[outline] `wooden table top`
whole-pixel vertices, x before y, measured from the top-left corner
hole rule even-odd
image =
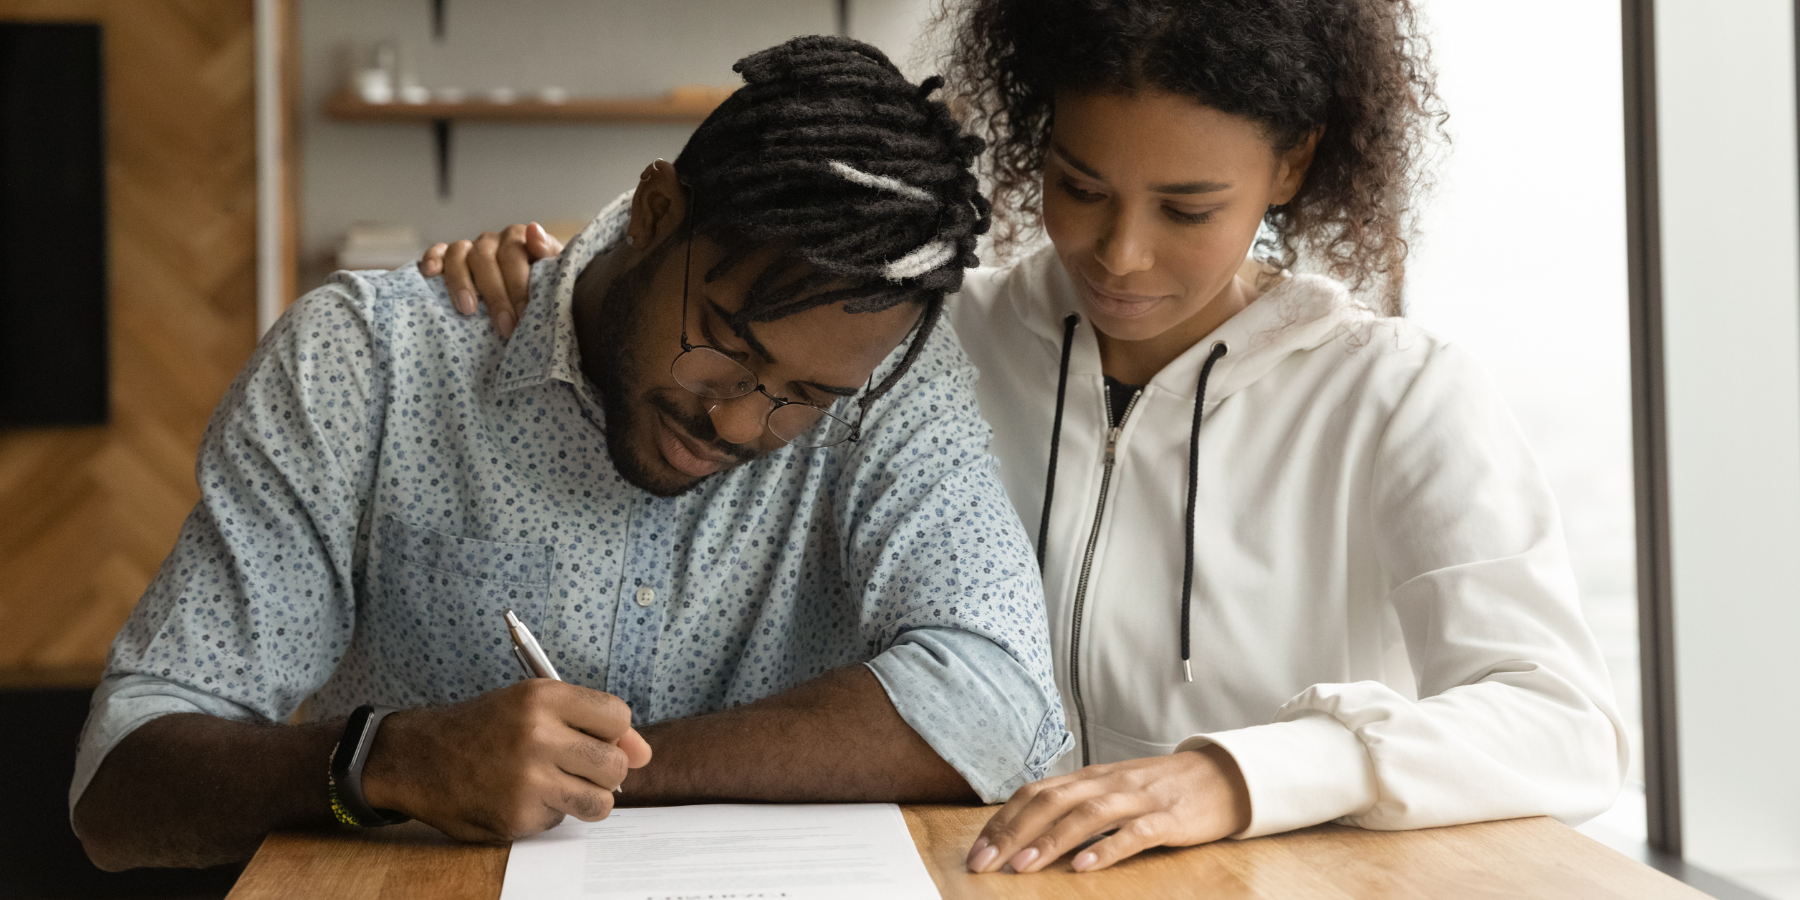
[[[1547,818],[1531,818],[1407,832],[1374,832],[1328,824],[1272,837],[1145,853],[1098,873],[1074,874],[1066,860],[1033,875],[968,875],[962,866],[965,851],[993,810],[986,807],[918,806],[903,809],[915,842],[944,900],[972,898],[1090,898],[1190,896],[1338,900],[1361,898],[1612,898],[1645,900],[1701,898],[1705,895]],[[267,839],[230,894],[229,900],[330,897],[339,900],[494,900],[500,892],[510,847],[457,844],[428,828],[414,823],[360,834],[321,832],[274,833]]]

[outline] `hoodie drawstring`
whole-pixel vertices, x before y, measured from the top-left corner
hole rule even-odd
[[[1071,313],[1064,320],[1064,330],[1057,392],[1040,527],[1036,549],[1040,575],[1043,574],[1056,473],[1061,430],[1063,418],[1073,334],[1079,319],[1078,315]]]
[[[1197,508],[1198,444],[1207,384],[1214,365],[1229,352],[1225,342],[1216,342],[1204,362],[1199,375],[1191,426],[1188,467],[1188,492],[1185,509],[1185,543],[1183,585],[1181,599],[1180,652],[1185,681],[1193,682],[1190,658],[1191,643],[1190,630],[1196,518]],[[1037,561],[1042,574],[1044,567],[1065,404],[1073,335],[1080,317],[1070,313],[1064,320],[1064,332],[1043,505],[1037,544]]]
[[[1214,364],[1228,353],[1226,343],[1220,342],[1215,344],[1201,369],[1193,412],[1190,436],[1188,475],[1188,493],[1185,511],[1185,555],[1181,610],[1181,659],[1186,682],[1193,682],[1190,659],[1190,613],[1194,563],[1195,523],[1197,509],[1198,441],[1207,382]]]

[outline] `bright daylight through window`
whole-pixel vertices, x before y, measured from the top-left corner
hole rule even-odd
[[[1636,595],[1619,5],[1605,0],[1522,0],[1507,5],[1428,0],[1423,4],[1453,144],[1438,171],[1438,188],[1422,206],[1421,237],[1410,260],[1405,296],[1408,315],[1422,325],[1465,346],[1482,360],[1517,416],[1557,496],[1587,618],[1601,646],[1634,746],[1626,788],[1615,807],[1583,829],[1608,842],[1642,841],[1645,834]]]

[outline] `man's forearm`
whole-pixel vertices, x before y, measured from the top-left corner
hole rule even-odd
[[[779,802],[950,802],[976,799],[967,781],[900,717],[872,672],[858,665],[834,671],[786,692],[729,710],[650,726],[640,730],[656,752],[652,762],[626,777],[620,804],[644,805],[711,800],[749,800]]]
[[[74,809],[73,823],[91,859],[103,869],[115,870],[143,866],[206,866],[248,859],[269,831],[280,828],[322,825],[331,822],[326,782],[330,753],[343,729],[342,721],[302,726],[263,726],[197,714],[173,714],[152,720],[127,736],[107,756]]]
[[[203,866],[248,859],[270,830],[330,824],[325,773],[343,722],[298,726],[260,726],[194,713],[159,717],[136,730],[109,753],[74,810],[74,825],[95,864],[113,870],[142,866]],[[638,805],[702,800],[943,802],[974,799],[968,783],[899,716],[876,677],[862,665],[835,671],[787,692],[730,710],[661,724],[642,730],[656,752],[651,764],[627,776],[620,802]]]

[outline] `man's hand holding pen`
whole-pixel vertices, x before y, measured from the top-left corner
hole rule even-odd
[[[535,678],[454,705],[398,711],[384,721],[364,770],[363,789],[370,804],[403,813],[464,841],[504,841],[552,828],[568,814],[588,822],[604,819],[613,809],[613,792],[630,770],[650,761],[651,748],[630,725],[630,709],[613,695],[549,679]]]
[[[409,815],[461,840],[509,840],[546,830],[570,814],[586,822],[604,819],[613,809],[613,794],[631,769],[643,766],[651,759],[651,748],[631,726],[631,709],[615,695],[563,683],[535,638],[511,610],[505,610],[505,623],[527,681],[450,706],[392,713],[377,736],[363,775],[363,792],[369,803]]]

